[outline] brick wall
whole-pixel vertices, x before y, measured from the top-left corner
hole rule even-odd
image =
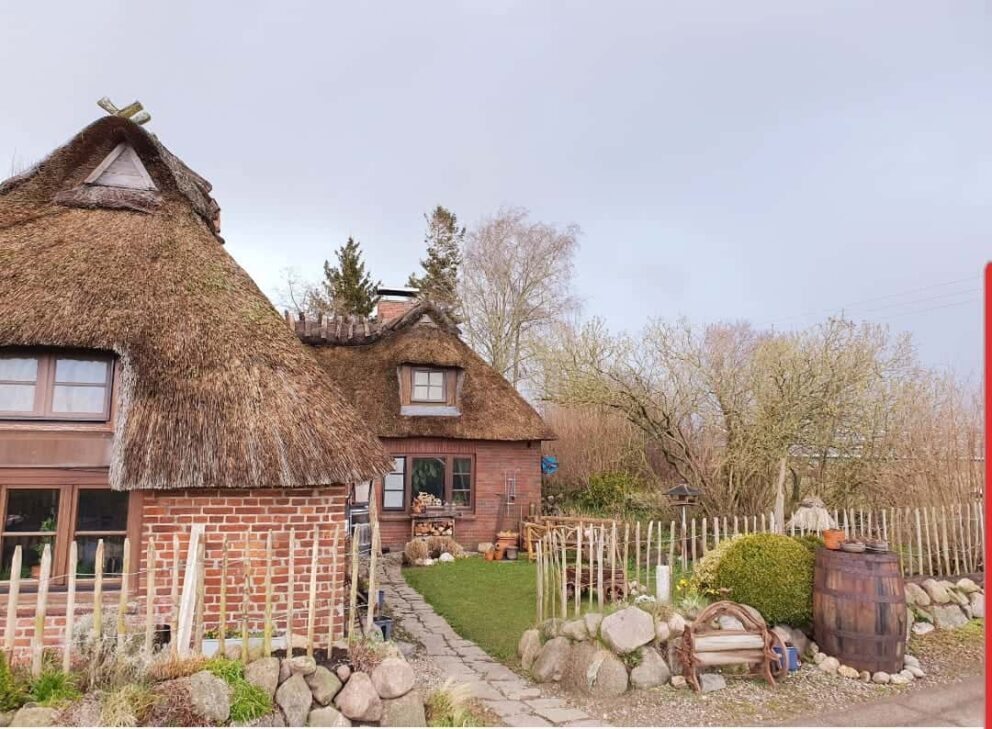
[[[480,542],[493,541],[499,528],[517,529],[520,517],[529,514],[532,504],[535,509],[540,507],[541,477],[540,469],[541,453],[540,443],[536,441],[478,441],[450,439],[407,438],[403,439],[382,439],[385,446],[393,455],[475,455],[474,486],[475,490],[475,512],[457,520],[455,528],[455,540],[471,550]],[[406,514],[399,515],[383,512],[381,526],[383,544],[394,549],[400,548],[410,539],[410,520]],[[505,491],[505,475],[514,470],[517,476],[516,503],[509,506],[509,513],[501,527],[499,523],[500,509]]]
[[[228,546],[227,608],[229,628],[239,629],[246,572],[249,576],[249,629],[260,632],[263,625],[266,536],[273,535],[273,613],[276,617],[275,634],[284,633],[289,601],[289,541],[292,528],[298,541],[293,572],[294,643],[305,636],[314,528],[319,528],[315,622],[317,647],[326,645],[329,615],[333,614],[336,637],[343,635],[344,580],[347,545],[344,529],[345,486],[333,486],[314,489],[160,491],[133,495],[142,499],[142,520],[138,553],[140,577],[130,583],[129,622],[143,626],[148,573],[146,546],[154,536],[156,551],[154,583],[156,623],[166,625],[170,622],[173,563],[173,536],[178,537],[180,556],[180,591],[191,527],[195,523],[205,524],[205,586],[204,617],[206,631],[218,627],[223,547],[225,536]],[[25,660],[33,631],[36,595],[22,593],[17,611],[15,659]],[[62,644],[65,619],[65,592],[51,592],[45,627],[45,643],[53,646]],[[104,601],[105,620],[114,620],[120,591],[107,589]],[[92,612],[92,594],[81,590],[77,598],[76,617]],[[335,583],[334,579],[333,533],[335,526],[341,526]]]

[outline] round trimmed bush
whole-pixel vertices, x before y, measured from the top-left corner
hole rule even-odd
[[[780,534],[752,534],[736,539],[724,552],[716,569],[715,587],[729,589],[729,599],[755,607],[770,625],[782,623],[792,626],[809,624],[812,616],[812,598],[814,557],[812,551],[795,539]]]

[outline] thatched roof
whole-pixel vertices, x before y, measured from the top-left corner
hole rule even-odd
[[[114,351],[124,366],[109,480],[115,489],[134,489],[313,486],[368,479],[388,470],[389,460],[374,436],[306,348],[295,338],[252,280],[223,249],[216,227],[218,206],[209,193],[210,185],[165,149],[156,138],[128,120],[106,116],[92,124],[33,169],[0,185],[0,345],[74,347]],[[134,147],[156,190],[94,190],[83,182],[122,140]]]
[[[554,435],[531,405],[498,373],[461,341],[457,326],[444,310],[423,300],[400,317],[387,322],[335,317],[318,320],[297,317],[289,319],[293,329],[302,340],[312,345],[318,360],[380,437],[387,438],[416,436],[509,441],[554,439]],[[459,393],[460,416],[456,417],[404,416],[400,414],[400,398],[397,368],[406,364],[459,368],[464,374]]]

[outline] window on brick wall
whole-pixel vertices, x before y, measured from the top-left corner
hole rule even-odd
[[[428,493],[447,504],[452,504],[463,509],[474,509],[474,455],[394,455],[394,470],[382,479],[383,509],[393,511],[408,511],[419,493]]]
[[[26,350],[0,350],[0,418],[9,419],[104,421],[109,418],[113,370],[113,357],[99,353],[69,353]]]
[[[383,480],[383,508],[387,510],[403,510],[405,506],[405,486],[406,458],[402,456],[394,458],[393,471],[386,475]]]

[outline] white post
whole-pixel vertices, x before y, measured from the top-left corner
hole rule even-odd
[[[664,604],[671,604],[671,566],[658,564],[656,567],[656,598],[659,603]]]

